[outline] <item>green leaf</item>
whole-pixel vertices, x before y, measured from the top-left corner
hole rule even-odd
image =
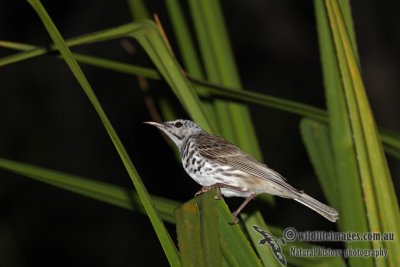
[[[188,80],[181,69],[175,58],[170,52],[168,46],[166,45],[162,36],[158,30],[155,24],[149,21],[145,21],[141,22],[146,26],[146,31],[141,31],[133,33],[131,36],[137,39],[150,57],[163,77],[171,87],[178,99],[193,119],[198,123],[206,130],[210,132],[214,132],[211,124],[203,109],[202,105],[190,82]]]
[[[118,186],[86,178],[80,176],[72,175],[52,170],[2,158],[0,158],[0,168],[13,172],[38,181],[69,191],[103,202],[122,208],[141,212],[147,214],[140,199],[137,193]],[[151,199],[158,212],[163,220],[175,224],[174,209],[180,205],[180,203],[175,201],[152,195]]]
[[[118,207],[139,212],[146,214],[142,203],[137,193],[118,186],[74,175],[64,173],[48,169],[6,159],[0,157],[0,168],[4,169],[41,182],[72,192]],[[163,220],[171,223],[175,223],[175,214],[179,212],[179,209],[183,207],[181,203],[168,199],[152,195],[151,199]],[[289,264],[295,264],[301,266],[307,266],[317,261],[311,258],[288,257],[289,251],[284,247],[285,256],[287,257]],[[274,259],[273,255],[268,247],[256,245],[257,250],[264,263],[269,260]],[[277,237],[282,236],[282,230],[268,225],[262,225],[263,221],[256,220],[251,222],[262,227],[263,229],[272,233]],[[260,239],[259,234],[255,235],[253,230],[248,229],[250,237],[255,245]],[[310,248],[312,245],[301,242],[295,242],[296,247]],[[195,236],[191,238],[199,237],[198,232],[193,230],[186,233],[186,234]],[[321,258],[318,262],[327,264],[331,258]],[[203,212],[207,212],[208,206],[216,203],[212,197],[214,203],[203,205]],[[247,216],[242,216],[242,220],[247,220]],[[193,219],[192,214],[188,219]],[[198,201],[202,196],[194,200]],[[205,204],[202,202],[196,206]],[[256,215],[254,218],[260,217]],[[187,203],[191,203],[192,200]]]
[[[132,18],[135,20],[150,19],[151,17],[151,16],[145,4],[145,1],[143,0],[128,0],[127,2],[129,7]]]
[[[368,217],[368,222],[371,230],[381,232],[391,232],[400,233],[400,216],[398,204],[392,180],[383,150],[382,144],[378,134],[375,122],[367,97],[361,75],[357,58],[345,25],[339,4],[335,1],[326,1],[326,7],[332,31],[336,52],[341,74],[344,93],[354,141],[354,145],[363,188]],[[387,259],[377,258],[374,262],[379,266],[400,266],[400,258],[395,256],[400,250],[400,239],[392,242],[388,242],[376,241],[372,242],[374,248],[386,247],[389,256]]]
[[[0,40],[0,47],[8,48],[11,49],[16,50],[20,50],[24,51],[36,49],[37,47],[33,45],[22,43],[13,42],[4,40]]]
[[[142,76],[147,78],[159,80],[161,79],[160,74],[156,71],[152,69],[124,63],[112,60],[91,56],[77,53],[73,53],[74,58],[80,63],[86,64],[99,67],[106,69],[115,71],[132,75]]]
[[[115,147],[116,148],[133,183],[143,203],[147,213],[154,228],[170,264],[173,266],[180,266],[180,261],[178,253],[174,244],[152,203],[148,193],[126,151],[112,125],[100,104],[84,74],[80,68],[53,22],[42,5],[39,0],[28,0],[39,16],[65,61],[76,78],[95,109]]]
[[[230,45],[228,35],[219,1],[211,0],[200,1],[192,0],[189,3],[197,36],[208,81],[221,84],[240,91],[241,85],[239,74],[234,59],[232,49]],[[215,108],[218,125],[223,136],[254,156],[257,160],[262,158],[257,139],[250,115],[246,106],[221,100],[215,100]]]
[[[334,155],[331,143],[330,133],[328,125],[306,118],[301,120],[300,125],[301,134],[310,159],[318,177],[324,193],[329,202],[333,207],[338,208],[340,204],[336,180],[337,176],[334,161]]]
[[[194,88],[199,95],[205,97],[212,97],[223,98],[240,103],[253,104],[264,106],[311,118],[318,121],[324,122],[328,122],[326,111],[306,104],[258,93],[251,92],[250,90],[244,90],[240,91],[216,84],[188,76],[188,78],[193,84]],[[103,58],[76,53],[73,53],[74,57],[78,62],[106,69],[128,74],[141,76],[152,79],[158,80],[162,79],[158,72],[152,69]],[[5,57],[0,60],[0,67],[25,60],[51,52],[51,50],[37,47],[32,45],[7,41],[0,41],[0,46],[20,50],[32,50]],[[382,141],[385,145],[385,150],[393,154],[396,158],[400,159],[400,136],[398,132],[390,135],[388,131],[383,131],[381,134]],[[65,42],[70,46],[77,45],[81,37],[76,37],[73,44],[70,39]]]
[[[399,226],[397,222],[400,218],[397,200],[388,168],[370,106],[368,102],[360,72],[359,64],[356,54],[354,39],[350,33],[353,29],[344,21],[351,19],[350,15],[344,18],[343,14],[349,14],[349,6],[348,1],[339,2],[332,0],[326,0],[324,4],[319,1],[315,1],[317,18],[319,22],[320,45],[324,68],[325,83],[327,91],[328,109],[330,113],[332,136],[338,174],[339,193],[341,197],[342,221],[340,225],[344,230],[356,230],[361,232],[367,230],[378,232],[399,232]],[[376,266],[398,266],[400,259],[393,256],[400,250],[400,241],[392,242],[373,241],[372,246],[376,249],[382,247],[386,248],[390,256],[386,259],[378,258],[374,259]],[[350,258],[350,264],[366,264],[372,267],[373,259],[364,259]],[[358,243],[359,246],[366,247],[365,243]]]
[[[241,90],[241,91],[217,84],[204,81],[192,78],[195,88],[198,92],[201,97],[203,91],[205,91],[213,96],[217,98],[222,98],[238,102],[238,103],[255,104],[277,109],[298,115],[307,117],[312,118],[319,121],[326,122],[328,121],[326,114],[326,111],[309,105],[264,94],[253,92],[249,90]]]
[[[261,266],[261,262],[255,253],[245,235],[241,229],[239,224],[231,225],[234,219],[229,209],[224,201],[217,201],[218,215],[219,217],[218,224],[219,229],[220,227],[221,237],[220,243],[221,242],[224,258],[229,265],[227,266]]]
[[[201,66],[200,60],[196,52],[195,45],[190,35],[189,29],[185,20],[183,12],[180,4],[178,0],[168,0],[165,1],[168,13],[175,33],[176,39],[177,45],[178,43],[179,50],[182,55],[183,64],[189,73],[194,77],[203,78],[204,76]]]
[[[168,47],[165,43],[163,37],[154,23],[150,21],[140,21],[93,33],[70,39],[66,44],[70,46],[93,43],[117,38],[126,37],[137,39],[148,55],[156,66],[158,70],[169,85],[186,110],[193,119],[206,130],[210,132],[214,132],[208,118],[205,114],[200,102],[192,86],[181,69],[175,58],[170,52]],[[24,52],[18,55],[5,57],[0,62],[0,66],[10,64],[18,61],[46,53],[46,49],[36,49],[38,50]],[[120,67],[123,65],[119,64],[116,66]],[[131,71],[131,69],[125,71]]]
[[[221,250],[225,266],[261,266],[261,263],[241,229],[239,225],[232,225],[233,217],[223,199],[219,200],[215,200],[216,190],[210,190],[210,191],[182,205],[176,212],[176,220],[178,232],[179,245],[181,253],[183,265],[194,262],[193,266],[222,266],[220,256]],[[211,265],[206,263],[211,263],[211,260],[216,260]],[[190,257],[186,260],[182,257]]]
[[[195,45],[191,37],[187,23],[186,23],[182,8],[179,0],[166,0],[166,5],[169,16],[171,20],[172,26],[175,33],[177,45],[178,45],[179,51],[182,57],[183,65],[185,67],[185,71],[189,73],[192,76],[200,79],[204,79],[204,75],[200,60],[197,54]],[[205,100],[201,102],[210,121],[213,125],[213,129],[218,129],[215,114],[215,109],[212,101]],[[207,95],[210,96],[210,92],[207,92]]]
[[[367,232],[369,228],[366,215],[363,192],[360,181],[360,176],[357,164],[356,154],[353,145],[353,139],[343,91],[343,86],[341,82],[340,72],[336,57],[336,53],[326,12],[326,8],[323,1],[314,0],[319,38],[319,42],[324,78],[325,91],[327,102],[330,123],[331,139],[334,155],[334,162],[337,175],[336,180],[339,205],[339,219],[338,223],[339,227],[342,231],[348,231]],[[349,259],[350,265],[358,265],[373,266],[373,258],[368,258],[364,259],[352,257]],[[356,248],[367,249],[371,248],[371,242],[355,242],[350,245]]]
[[[222,255],[222,251],[220,243],[220,229],[215,225],[218,225],[217,209],[215,197],[216,191],[203,194],[185,203],[177,209],[175,212],[177,228],[178,242],[182,264],[184,266],[222,266],[223,260]]]
[[[302,116],[306,116],[323,122],[327,122],[326,113],[324,110],[308,105],[280,98],[253,92],[246,90],[241,91],[205,81],[188,76],[188,78],[193,84],[195,89],[200,96],[223,98],[242,103],[247,103],[260,105],[278,109]],[[161,78],[157,71],[152,69],[103,58],[76,53],[73,53],[74,57],[78,62],[95,66],[128,74],[141,76],[152,79],[160,80]],[[18,62],[21,57],[24,60],[36,56],[43,55],[50,52],[43,48],[34,47],[35,51],[29,51],[6,57],[0,60],[0,66],[4,66],[13,63]],[[13,47],[23,47],[30,45],[12,42],[8,42]],[[82,39],[86,39],[86,36],[74,38],[74,46]],[[66,40],[67,44],[71,44],[71,40]],[[400,148],[400,144],[397,146]]]

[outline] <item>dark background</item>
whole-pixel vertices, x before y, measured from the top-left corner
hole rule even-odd
[[[0,170],[0,266],[157,266],[168,265],[147,216],[117,208]],[[0,71],[0,112],[2,120],[0,128],[0,157],[7,158],[132,188],[131,183],[116,152],[92,107],[64,62],[51,56],[43,56],[4,67]],[[221,1],[244,88],[302,102],[325,108],[312,1],[254,1]],[[141,123],[151,119],[143,100],[144,94],[139,88],[136,77],[82,65],[83,69],[128,151],[146,186],[151,193],[183,202],[189,200],[198,189],[197,185],[185,174],[170,148],[156,130]],[[395,1],[357,1],[352,2],[358,45],[367,92],[379,126],[400,131],[399,78],[400,63],[399,46],[399,3]],[[323,197],[299,135],[298,116],[264,107],[252,106],[251,111],[266,163],[286,176],[292,183],[319,199]],[[125,1],[64,1],[42,1],[64,37],[68,38],[129,22],[131,18]],[[26,1],[0,0],[0,39],[48,46],[50,40],[39,19]],[[292,201],[277,199],[277,209],[261,207],[268,220],[283,227],[293,226],[300,230],[308,229],[335,230],[334,225],[310,210]],[[117,40],[73,49],[77,51],[148,66],[152,66],[140,47],[132,43],[138,49],[134,55],[129,55]],[[159,13],[171,42],[174,38],[163,1],[148,1],[150,11]],[[149,81],[153,97],[162,94],[174,99],[165,83]],[[388,156],[391,170],[398,188],[399,162]],[[16,52],[0,48],[0,57]],[[239,200],[227,200],[233,210]],[[171,234],[175,235],[174,226],[168,225]],[[178,106],[181,118],[187,117]],[[254,202],[251,206],[256,207],[260,203]]]

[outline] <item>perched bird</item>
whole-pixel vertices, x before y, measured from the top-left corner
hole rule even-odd
[[[266,193],[295,200],[312,209],[332,222],[338,221],[338,212],[334,209],[320,202],[301,191],[291,186],[281,175],[264,164],[258,161],[223,138],[209,134],[191,120],[178,120],[160,123],[156,122],[144,122],[146,123],[155,126],[167,135],[176,145],[179,149],[182,163],[185,170],[196,182],[202,186],[201,190],[196,193],[196,195],[206,192],[215,186],[218,192],[216,198],[219,199],[223,196],[230,197],[244,197],[246,199],[235,212],[232,213],[235,219],[234,224],[238,223],[238,216],[242,209],[257,195]]]

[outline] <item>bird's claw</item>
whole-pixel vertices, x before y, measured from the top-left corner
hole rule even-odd
[[[217,200],[223,199],[222,198],[222,194],[220,189],[219,191],[219,187],[217,193],[214,198]]]
[[[223,199],[222,198],[222,194],[220,189],[218,185],[213,185],[211,186],[203,186],[200,190],[195,193],[195,197],[197,197],[197,196],[207,192],[213,188],[215,187],[217,190],[217,194],[213,197],[217,200]]]
[[[195,197],[196,197],[202,194],[207,192],[208,191],[213,187],[211,186],[205,186],[203,187],[198,191],[195,193]]]
[[[236,215],[232,214],[234,218],[234,221],[229,224],[234,225],[235,225],[239,223],[239,219]]]

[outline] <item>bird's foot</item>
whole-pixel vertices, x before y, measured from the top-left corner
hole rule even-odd
[[[212,189],[212,186],[203,186],[200,190],[195,193],[195,197],[196,197],[202,194],[207,192]]]
[[[196,191],[195,197],[196,197],[201,194],[207,192],[213,188],[216,188],[217,192],[215,199],[218,200],[222,199],[221,187],[222,188],[230,189],[232,190],[240,192],[247,192],[247,188],[239,187],[221,183],[216,183],[210,186],[203,186],[197,193]]]
[[[195,197],[196,197],[201,194],[205,193],[214,188],[216,188],[217,192],[216,196],[214,197],[217,201],[218,200],[222,199],[222,195],[219,184],[213,184],[215,185],[207,186],[203,186],[200,190],[196,192]]]
[[[232,215],[234,218],[233,222],[229,223],[232,225],[235,225],[239,223],[239,218],[234,214],[236,213],[232,213]]]
[[[253,193],[249,195],[245,200],[239,207],[237,210],[232,213],[233,218],[234,216],[234,221],[230,224],[234,225],[238,223],[239,221],[238,217],[243,208],[254,198],[256,194],[254,193]]]
[[[213,197],[217,200],[223,199],[222,198],[222,194],[220,189],[218,187],[217,190],[217,194]]]
[[[213,197],[217,200],[218,200],[222,199],[222,195],[220,187],[217,183],[216,185],[212,185],[216,188],[217,192],[217,194]]]

